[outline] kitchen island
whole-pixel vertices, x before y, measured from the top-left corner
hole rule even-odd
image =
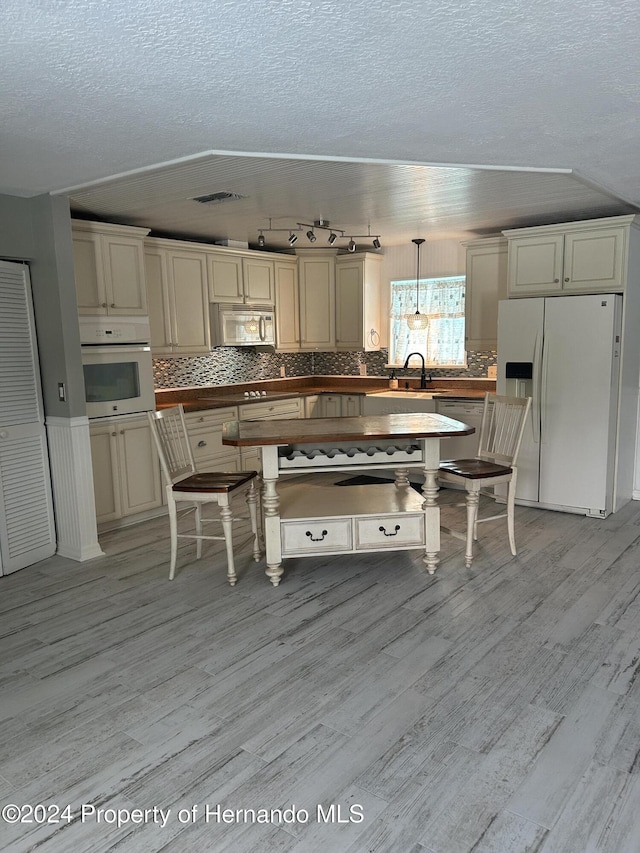
[[[469,435],[476,430],[466,424],[435,413],[425,413],[276,421],[235,421],[224,424],[221,443],[238,447],[259,447],[262,452],[264,529],[267,567],[266,573],[274,587],[279,584],[283,573],[282,558],[373,551],[424,548],[423,561],[428,572],[434,574],[439,561],[440,533],[437,475],[440,459],[440,441],[449,437]],[[305,484],[304,478],[287,488],[282,501],[277,487],[279,479],[287,474],[320,473],[341,471],[374,474],[376,470],[394,467],[396,479],[392,484],[358,485],[341,487]],[[410,487],[407,468],[421,468],[424,476],[423,499]]]

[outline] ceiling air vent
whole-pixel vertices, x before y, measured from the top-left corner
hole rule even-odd
[[[225,191],[221,191],[193,198],[193,200],[202,204],[215,204],[233,200],[240,200],[248,197],[236,193]]]

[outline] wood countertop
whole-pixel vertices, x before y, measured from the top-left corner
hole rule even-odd
[[[318,394],[368,394],[389,390],[388,379],[381,377],[357,377],[311,376],[289,378],[231,385],[164,390],[156,391],[156,408],[160,410],[182,403],[186,412],[209,410],[248,404],[289,399]],[[434,379],[426,390],[433,393],[435,399],[483,400],[486,391],[495,391],[495,380],[477,379]],[[266,396],[244,397],[245,390],[266,390]],[[418,380],[413,380],[407,390],[416,391],[419,387]],[[397,393],[402,393],[402,387]]]
[[[388,439],[407,439],[449,437],[455,435],[469,435],[475,433],[475,428],[443,415],[427,413],[375,415],[354,417],[300,419],[286,419],[271,421],[232,421],[223,425],[222,444],[234,446],[256,446],[301,444],[329,442],[373,441]]]

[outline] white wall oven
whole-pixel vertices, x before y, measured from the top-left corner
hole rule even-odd
[[[155,409],[155,397],[148,322],[143,318],[119,318],[84,317],[80,325],[86,406],[88,418],[110,417],[147,411]]]

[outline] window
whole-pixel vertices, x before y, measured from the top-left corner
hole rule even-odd
[[[427,367],[443,367],[466,366],[465,341],[465,276],[420,279],[419,294],[420,300],[419,311],[429,317],[428,329],[413,331],[407,326],[406,315],[416,311],[416,281],[391,281],[391,308],[389,332],[389,364],[402,367],[409,353],[418,352],[424,355]]]

